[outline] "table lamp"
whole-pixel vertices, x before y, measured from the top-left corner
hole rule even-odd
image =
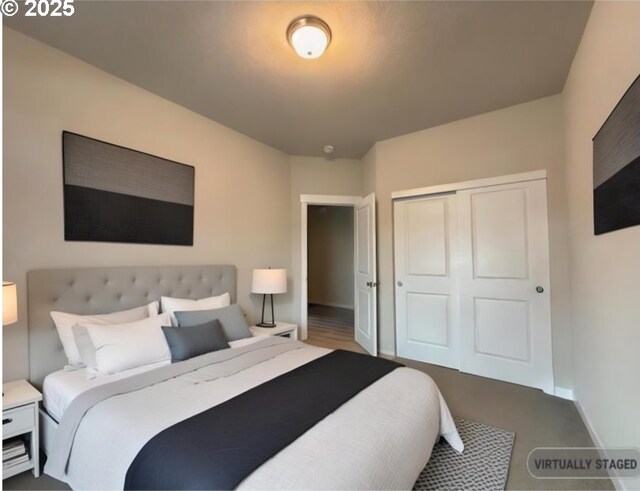
[[[3,318],[3,326],[16,323],[18,319],[17,308],[17,291],[16,284],[12,282],[3,281],[3,288],[2,292],[3,300],[3,308],[2,312]]]
[[[273,294],[287,293],[287,282],[286,269],[270,269],[254,269],[252,281],[252,293],[263,294],[262,313],[261,322],[256,326],[272,328],[276,326],[274,317]],[[270,323],[266,323],[264,319],[265,301],[268,294],[271,301],[271,311],[272,315]]]
[[[2,311],[3,321],[3,326],[4,326],[16,323],[18,319],[17,310],[17,291],[16,284],[12,282],[3,281],[2,297],[3,301],[3,307]],[[2,392],[2,396],[4,396],[4,392]]]

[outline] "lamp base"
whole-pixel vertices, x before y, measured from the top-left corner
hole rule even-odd
[[[276,324],[274,323],[268,323],[263,322],[256,324],[257,327],[272,328],[276,327]]]

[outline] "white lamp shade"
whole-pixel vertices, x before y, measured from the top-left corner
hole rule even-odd
[[[17,308],[17,289],[15,283],[3,281],[3,291],[2,289],[3,297],[3,325],[7,325],[15,323],[18,319]]]
[[[287,274],[286,269],[254,269],[253,272],[251,293],[266,294],[278,294],[287,292]]]

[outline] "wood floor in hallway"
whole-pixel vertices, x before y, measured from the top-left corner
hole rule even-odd
[[[366,353],[364,349],[354,341],[354,313],[353,309],[348,309],[315,304],[310,304],[308,310],[308,337],[306,341],[309,344],[336,349],[342,349],[362,353]]]

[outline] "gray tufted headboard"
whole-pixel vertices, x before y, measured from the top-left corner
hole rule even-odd
[[[98,314],[124,310],[143,305],[159,299],[163,296],[197,299],[229,292],[233,304],[236,300],[236,267],[231,265],[205,265],[197,266],[119,267],[34,270],[27,273],[29,349],[29,381],[40,389],[45,376],[64,367],[66,358],[49,312],[54,310],[82,314]]]

